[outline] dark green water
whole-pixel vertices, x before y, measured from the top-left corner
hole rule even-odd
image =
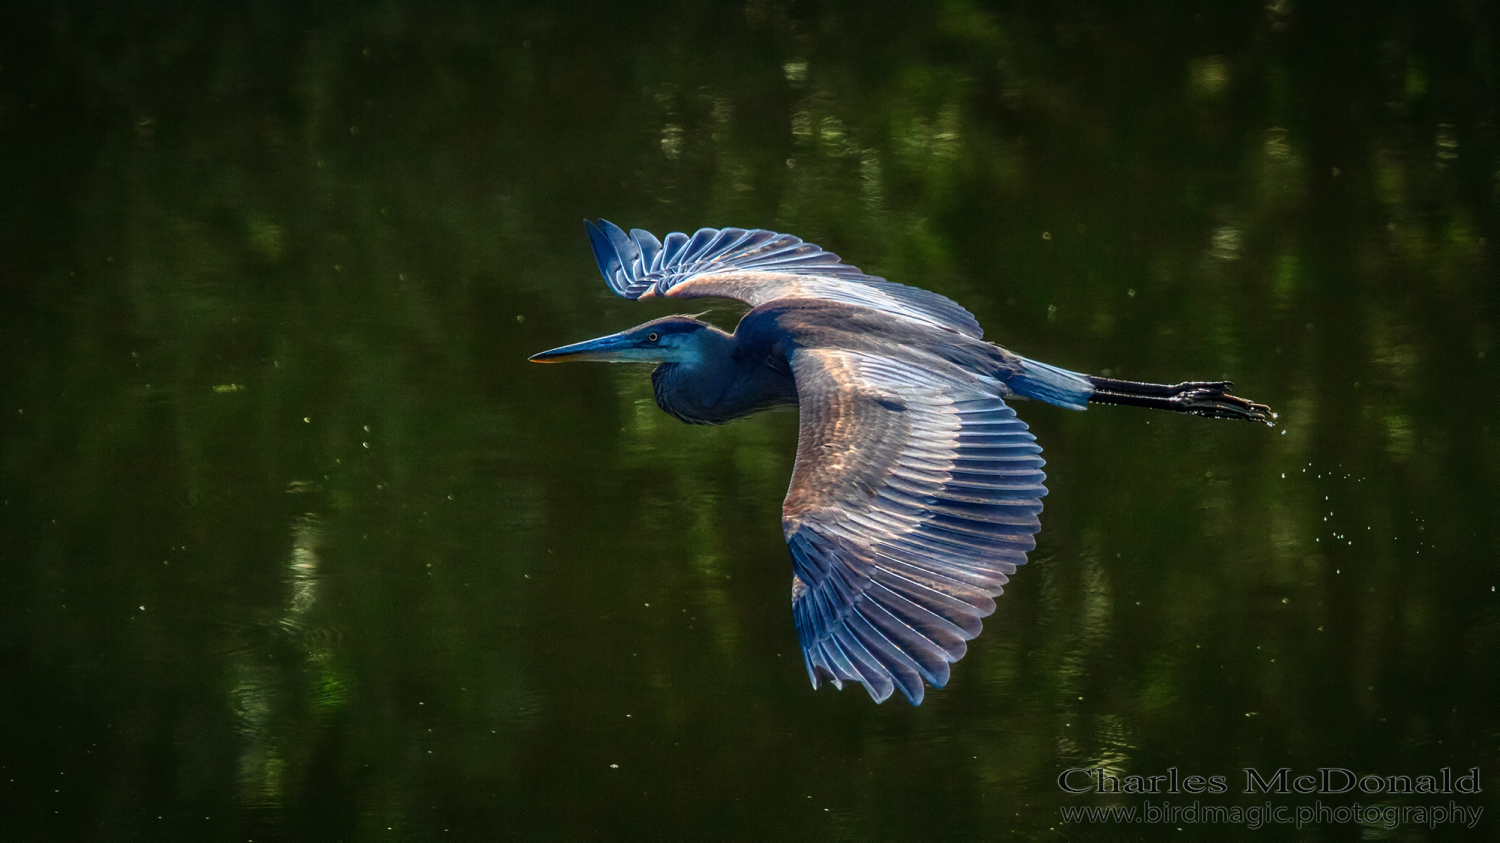
[[[0,38],[0,717],[0,836],[7,840],[1062,839],[1494,839],[1500,816],[1500,577],[1496,239],[1500,233],[1500,48],[1491,3],[1162,4],[1128,14],[1100,4],[798,4],[754,0],[717,6],[337,4],[145,4],[133,13],[66,3],[14,13]],[[953,676],[920,707],[808,686],[791,620],[779,511],[796,443],[794,412],[708,429],[681,425],[657,411],[641,368],[527,365],[526,355],[672,311],[611,297],[597,274],[579,221],[588,215],[658,232],[734,224],[795,232],[873,273],[946,293],[974,311],[994,342],[1069,369],[1154,381],[1226,377],[1282,413],[1277,429],[1105,407],[1078,414],[1034,403],[1019,406],[1046,451],[1050,490],[1038,545]],[[1208,806],[1454,805],[1485,810],[1478,828],[1352,821],[1296,825],[1068,823],[1060,808],[1195,802]],[[1245,794],[1246,768],[1414,777],[1481,770],[1479,795]],[[1057,777],[1075,766],[1124,775],[1225,776],[1225,794],[1069,795]]]

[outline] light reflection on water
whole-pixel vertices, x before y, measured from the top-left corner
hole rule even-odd
[[[230,626],[225,638],[231,643],[220,654],[226,661],[230,707],[241,742],[237,767],[236,804],[275,812],[284,806],[289,794],[299,786],[312,736],[336,717],[350,699],[350,687],[338,659],[343,637],[340,629],[323,621],[318,599],[325,575],[319,552],[325,537],[320,517],[310,512],[293,518],[291,542],[282,580],[286,595],[276,616]],[[288,486],[292,493],[305,492],[311,484],[297,480]]]

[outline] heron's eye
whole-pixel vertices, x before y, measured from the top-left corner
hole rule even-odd
[[[651,332],[646,337],[647,341],[653,343],[657,342],[660,338],[659,334],[655,332]]]

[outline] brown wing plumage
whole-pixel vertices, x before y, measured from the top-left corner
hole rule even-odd
[[[677,282],[661,294],[676,298],[720,297],[734,299],[755,306],[786,298],[816,299],[872,308],[883,313],[912,320],[934,328],[953,331],[977,338],[982,338],[983,331],[969,312],[950,299],[928,291],[862,275],[856,280],[832,276],[716,268]]]
[[[783,526],[794,560],[793,611],[809,674],[815,687],[824,679],[861,682],[878,702],[898,689],[915,704],[923,699],[923,680],[939,688],[948,681],[949,664],[961,658],[1009,577],[1033,547],[1044,488],[1043,461],[1027,427],[1001,399],[999,384],[957,367],[916,363],[868,352],[823,348],[798,348],[791,357],[801,415],[796,463],[783,511]]]
[[[980,339],[984,333],[970,312],[942,295],[866,274],[818,246],[791,235],[761,229],[701,228],[691,236],[680,232],[669,233],[662,242],[640,228],[627,232],[603,219],[598,225],[586,223],[596,260],[607,285],[618,294],[634,300],[659,295],[682,298],[713,296],[736,299],[756,306],[781,298],[816,298],[864,307]]]

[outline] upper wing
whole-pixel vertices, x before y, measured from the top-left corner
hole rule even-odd
[[[658,295],[682,298],[719,297],[736,299],[754,306],[785,297],[818,298],[859,305],[981,338],[983,332],[971,313],[945,296],[863,274],[858,268],[841,263],[838,256],[793,236],[764,230],[702,228],[690,237],[680,232],[669,233],[663,243],[639,228],[627,233],[607,220],[597,225],[586,221],[595,257],[606,282],[614,292],[631,300]]]
[[[783,509],[783,527],[794,561],[792,610],[813,687],[824,678],[862,682],[878,703],[898,688],[915,705],[923,699],[923,680],[939,688],[947,682],[950,664],[962,657],[1008,577],[1034,547],[1045,477],[1034,437],[984,379],[955,368],[944,371],[872,354],[825,348],[796,350],[791,359],[800,405],[799,444],[790,487]]]

